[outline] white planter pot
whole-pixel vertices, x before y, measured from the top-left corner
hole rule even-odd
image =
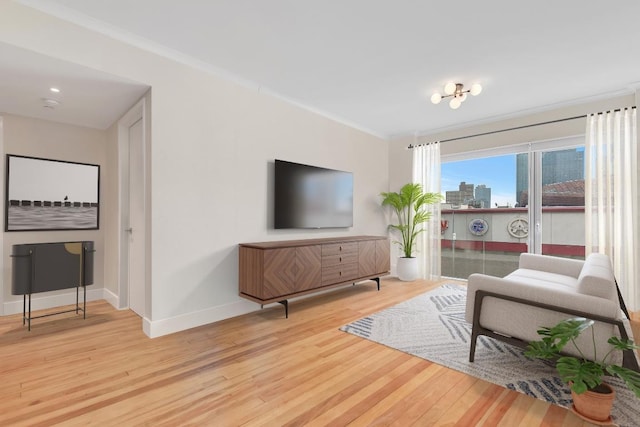
[[[414,257],[411,258],[401,257],[397,261],[397,270],[398,278],[403,281],[415,281],[418,277],[418,259]]]

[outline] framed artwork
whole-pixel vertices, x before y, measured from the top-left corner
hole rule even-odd
[[[66,230],[90,230],[99,228],[99,188],[100,166],[96,165],[15,155],[8,154],[7,159],[6,170],[5,231]]]

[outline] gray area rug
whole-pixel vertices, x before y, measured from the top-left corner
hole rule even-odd
[[[527,358],[521,349],[484,336],[478,338],[474,363],[468,362],[471,325],[464,320],[466,293],[466,287],[452,284],[446,284],[436,289],[369,316],[363,318],[340,328],[341,330],[490,382],[557,405],[569,408],[572,404],[570,390],[557,376],[554,366],[541,360]],[[621,426],[640,426],[640,401],[618,378],[607,378],[607,383],[613,386],[617,394],[612,413],[613,422]]]

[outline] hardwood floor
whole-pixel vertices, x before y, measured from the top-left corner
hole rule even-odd
[[[340,326],[431,289],[438,284],[426,282],[407,283],[389,279],[382,281],[381,292],[376,292],[374,282],[345,288],[291,303],[289,320],[284,318],[283,308],[276,304],[254,313],[155,339],[146,338],[141,329],[141,320],[130,311],[117,311],[104,301],[89,303],[86,321],[72,314],[34,320],[31,333],[22,324],[20,315],[0,318],[0,425],[73,426],[92,424],[102,426],[162,425],[233,426],[387,426],[589,426],[566,410],[340,331]]]

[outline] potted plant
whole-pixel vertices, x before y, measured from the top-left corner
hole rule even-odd
[[[585,330],[591,328],[592,338],[595,353],[595,335],[592,327],[594,320],[578,317],[565,320],[550,328],[544,327],[537,331],[543,340],[529,343],[525,355],[531,357],[546,359],[556,359],[556,368],[561,379],[570,385],[575,411],[582,417],[593,421],[602,422],[609,420],[611,408],[615,397],[615,392],[610,386],[603,382],[603,377],[607,374],[619,377],[636,396],[640,399],[640,373],[632,370],[609,362],[609,358],[614,350],[634,350],[640,348],[630,340],[622,340],[617,337],[611,337],[607,342],[613,347],[603,358],[593,361],[586,358],[583,351],[576,343],[575,339]],[[561,352],[569,342],[582,357],[562,356]]]
[[[404,255],[399,258],[397,266],[398,276],[400,280],[409,281],[415,280],[418,275],[417,260],[413,255],[415,247],[416,237],[425,230],[421,225],[430,219],[431,213],[426,210],[427,206],[433,204],[438,203],[443,197],[437,193],[424,193],[421,185],[417,183],[407,183],[401,188],[399,192],[384,192],[380,194],[383,198],[382,202],[382,206],[390,206],[396,214],[399,223],[389,225],[389,228],[397,230],[401,236],[401,241],[394,242],[399,244]]]

